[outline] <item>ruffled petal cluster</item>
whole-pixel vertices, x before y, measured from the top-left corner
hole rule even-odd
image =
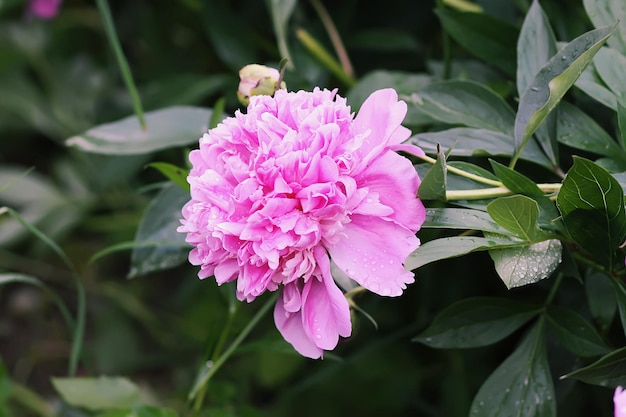
[[[184,207],[179,231],[187,234],[186,241],[194,246],[188,258],[192,264],[200,266],[199,278],[214,276],[219,285],[235,279],[238,299],[250,301],[267,291],[280,291],[274,314],[275,324],[284,337],[300,354],[316,359],[336,346],[340,338],[351,335],[350,309],[346,299],[330,274],[330,259],[352,279],[372,292],[385,296],[398,296],[415,277],[402,266],[407,256],[420,245],[416,233],[425,219],[425,208],[416,196],[420,180],[411,162],[395,151],[401,150],[423,155],[421,149],[404,144],[411,131],[400,125],[406,113],[406,106],[392,89],[377,90],[365,101],[356,118],[344,99],[333,91],[316,89],[311,92],[278,90],[274,96],[253,96],[245,114],[238,111],[202,137],[198,149],[189,153],[192,166],[188,179],[191,186],[191,199]]]

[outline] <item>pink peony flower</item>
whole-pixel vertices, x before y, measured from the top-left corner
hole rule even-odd
[[[401,150],[423,155],[423,151],[416,146],[403,144],[411,132],[401,125],[407,107],[392,89],[377,90],[365,101],[356,117],[336,91],[316,89],[312,92],[277,90],[274,96],[252,96],[246,114],[238,112],[200,138],[200,147],[189,154],[192,167],[188,180],[191,186],[191,200],[184,207],[179,231],[187,234],[186,241],[194,246],[189,255],[190,263],[200,266],[199,278],[214,276],[219,285],[236,279],[238,299],[250,301],[267,291],[281,290],[274,312],[275,323],[285,339],[304,356],[318,358],[327,350],[335,348],[340,338],[351,335],[350,309],[347,300],[330,275],[330,259],[352,279],[372,292],[385,296],[398,296],[415,277],[402,266],[407,256],[420,245],[415,234],[425,219],[425,208],[416,196],[420,180],[411,162],[394,151]]]
[[[29,0],[27,8],[27,15],[30,17],[35,17],[41,19],[50,19],[54,18],[57,14],[61,4],[61,0]]]
[[[626,391],[619,385],[614,392],[614,417],[626,417]]]

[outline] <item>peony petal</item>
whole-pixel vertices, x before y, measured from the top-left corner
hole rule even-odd
[[[314,343],[319,347],[326,350],[331,350],[335,348],[339,340],[339,336],[348,337],[351,333],[350,308],[343,293],[334,282],[330,273],[330,261],[324,249],[318,246],[315,251],[315,257],[322,274],[322,282],[312,277],[305,285],[302,292],[302,314],[305,331],[309,334]]]
[[[351,278],[367,289],[383,296],[399,296],[409,283],[414,282],[413,273],[405,270],[403,264],[410,253],[419,247],[419,241],[413,232],[393,222],[370,216],[353,215],[351,223],[345,225],[342,238],[328,249],[333,261]]]
[[[362,146],[355,152],[364,166],[381,153],[383,149],[391,145],[396,145],[407,139],[411,134],[410,130],[401,125],[407,111],[406,103],[398,100],[397,92],[393,89],[389,88],[373,92],[363,103],[353,123],[356,132],[365,134]]]
[[[416,232],[424,222],[426,213],[424,205],[416,196],[420,181],[415,169],[410,160],[388,150],[382,155],[374,160],[363,172],[356,177],[358,188],[367,188],[372,192],[377,193],[380,203],[393,209],[394,213],[388,217],[405,227]]]
[[[284,286],[278,299],[274,311],[274,318],[276,326],[285,340],[289,343],[302,355],[316,360],[322,356],[323,350],[316,345],[307,334],[304,329],[301,311],[293,313],[286,310],[283,295],[285,289],[289,286],[295,287],[295,282]]]

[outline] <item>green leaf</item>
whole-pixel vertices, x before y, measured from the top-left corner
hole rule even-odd
[[[559,142],[574,148],[601,155],[607,156],[621,160],[626,160],[626,153],[606,131],[594,120],[577,107],[566,102],[562,102],[559,106],[558,110],[557,125],[557,135]]]
[[[583,4],[588,16],[596,28],[613,25],[619,20],[623,22],[626,18],[626,4],[621,0],[605,0],[601,1],[593,0],[583,0]],[[616,34],[608,40],[608,44],[626,55],[626,29],[623,24],[619,24]]]
[[[530,9],[526,15],[519,37],[517,47],[518,66],[517,71],[517,85],[518,93],[521,97],[528,86],[541,69],[557,51],[557,43],[547,18],[538,1],[534,0]],[[556,136],[556,123],[553,115],[549,115],[544,124],[540,125],[535,133],[538,140],[545,152],[550,158],[554,165],[558,165],[558,146]]]
[[[561,344],[577,356],[586,357],[599,355],[603,355],[609,352],[608,348],[594,328],[579,314],[572,310],[557,306],[550,306],[548,310],[547,320],[554,334]]]
[[[503,339],[511,334],[539,313],[541,308],[534,305],[522,303],[508,299],[491,297],[477,297],[462,300],[446,308],[437,315],[432,324],[413,340],[427,345],[434,348],[470,348],[490,345]]]
[[[626,346],[610,353],[593,363],[561,377],[561,379],[568,378],[573,378],[584,382],[590,384],[613,388],[626,385]]]
[[[442,152],[438,151],[437,154],[437,160],[423,178],[418,191],[419,198],[423,200],[437,200],[446,201],[446,178],[447,174],[446,165],[446,157]]]
[[[599,271],[588,269],[586,273],[584,282],[587,302],[592,316],[594,320],[600,327],[603,331],[607,331],[612,324],[617,309],[616,292],[616,288],[612,285],[613,280],[605,274]],[[624,300],[624,306],[626,309],[626,297]]]
[[[535,197],[541,197],[545,194],[539,188],[536,183],[525,176],[510,168],[491,159],[489,161],[496,176],[504,185],[508,189],[515,193]]]
[[[619,136],[622,149],[626,149],[626,107],[621,102],[617,102],[617,116],[619,132]]]
[[[172,410],[166,408],[150,406],[134,406],[134,407],[122,409],[120,410],[108,411],[97,415],[97,417],[176,417],[179,415]]]
[[[174,267],[179,265],[187,259],[189,249],[185,241],[185,234],[175,231],[180,224],[182,206],[190,199],[190,195],[179,187],[169,184],[155,197],[147,207],[136,234],[135,242],[140,243],[146,241],[163,241],[171,243],[147,247],[134,247],[131,257],[131,268],[128,277],[135,277],[152,272]]]
[[[479,230],[502,234],[507,232],[491,218],[488,213],[482,211],[462,208],[430,208],[426,210],[426,217],[422,227],[425,228],[443,228],[467,230]]]
[[[615,96],[605,85],[600,78],[595,68],[595,65],[591,64],[585,68],[578,79],[576,80],[575,85],[577,87],[589,96],[601,103],[605,106],[614,110],[617,108],[617,100]]]
[[[626,102],[626,75],[624,71],[626,67],[626,57],[614,48],[603,47],[598,52],[594,58],[594,65],[598,74],[604,83],[611,91],[617,97],[618,101]]]
[[[608,172],[590,160],[574,156],[574,164],[567,174],[557,198],[557,204],[562,216],[566,228],[573,241],[593,255],[608,268],[612,268],[615,260],[615,252],[626,236],[626,215],[624,209],[624,195],[621,185]]]
[[[547,17],[537,0],[533,0],[532,4],[523,22],[517,44],[517,87],[519,95],[522,95],[528,86],[544,65],[557,51],[556,39]]]
[[[289,50],[287,36],[288,32],[287,28],[289,20],[295,8],[297,1],[295,0],[270,0],[267,2],[272,20],[275,33],[281,58],[288,60],[287,64],[288,68],[293,68],[293,62]]]
[[[128,379],[120,377],[111,377],[101,376],[96,378],[87,377],[69,378],[52,378],[51,381],[54,388],[68,404],[94,411],[112,409],[128,408],[137,404],[139,400],[139,390],[137,386]]]
[[[103,124],[92,128],[81,134],[70,138],[65,142],[69,146],[74,146],[86,152],[123,155],[148,153],[167,148],[197,143],[199,139],[207,130],[212,110],[204,108],[185,106],[177,106],[145,113],[147,129],[143,130],[135,116],[131,116],[115,122]]]
[[[481,387],[472,404],[470,411],[470,416],[483,417],[556,417],[556,405],[554,389],[546,353],[542,319],[524,338],[516,349],[489,377]]]
[[[469,81],[457,80],[452,80],[432,83],[407,98],[416,109],[434,119],[449,124],[458,124],[474,128],[495,131],[512,136],[515,117],[515,113],[501,97],[484,85]]]
[[[498,198],[487,205],[487,210],[490,216],[501,226],[518,236],[529,242],[535,242],[542,239],[545,236],[538,227],[537,222],[539,215],[539,207],[536,201],[528,197],[521,195],[514,195],[512,196],[502,197]]]
[[[626,335],[626,289],[623,283],[619,280],[612,280],[614,287],[615,296],[624,335]]]
[[[173,182],[187,192],[191,191],[190,190],[190,186],[187,181],[187,177],[190,172],[186,169],[181,168],[173,164],[165,162],[154,162],[147,165],[156,169]]]
[[[515,49],[518,33],[516,28],[485,13],[475,13],[461,12],[439,8],[434,11],[439,18],[444,29],[453,39],[470,52],[479,58],[497,67],[510,76],[514,76],[516,71],[516,58]]]
[[[602,45],[615,30],[615,26],[590,31],[578,37],[564,47],[546,63],[529,85],[521,97],[515,122],[515,142],[518,152],[526,146],[527,142],[573,84]]]
[[[396,90],[400,98],[408,103],[412,100],[408,97],[415,92],[423,88],[432,82],[432,76],[420,73],[413,73],[394,71],[377,70],[366,74],[365,76],[359,78],[358,82],[350,89],[347,95],[348,101],[353,110],[357,110],[371,93],[379,89],[388,88],[392,88]],[[433,119],[427,115],[422,113],[414,106],[408,104],[407,109],[407,114],[403,122],[404,125],[413,126],[420,126],[433,123]]]
[[[419,146],[426,151],[436,152],[438,144],[445,149],[451,149],[450,156],[504,156],[509,157],[514,154],[515,150],[513,137],[502,133],[484,129],[464,128],[454,128],[443,131],[435,132],[420,133],[411,137],[410,142]],[[546,167],[551,168],[552,164],[535,142],[530,141],[523,150],[520,158]]]
[[[252,41],[249,30],[242,30],[242,25],[248,25],[252,23],[242,19],[241,8],[236,8],[232,5],[228,3],[214,2],[209,3],[199,2],[202,9],[200,16],[202,20],[201,25],[206,31],[211,41],[213,47],[220,60],[235,74],[244,66],[251,63],[259,62],[259,56],[257,43]]]
[[[454,237],[441,238],[429,241],[421,245],[417,250],[410,254],[405,263],[406,270],[413,270],[432,262],[444,259],[456,257],[477,251],[482,251],[494,248],[505,248],[526,245],[526,242],[513,240],[494,236],[489,238],[469,236],[458,236]]]
[[[553,239],[521,247],[507,248],[490,250],[489,253],[494,263],[496,271],[508,289],[535,283],[550,276],[559,265],[562,258],[562,245],[559,240]]]

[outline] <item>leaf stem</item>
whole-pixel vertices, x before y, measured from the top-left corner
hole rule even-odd
[[[140,98],[131,73],[130,68],[120,45],[113,22],[110,9],[106,0],[96,0],[97,6],[102,16],[106,34],[112,48],[124,80],[132,100],[134,111],[138,118],[142,129],[146,130],[147,128],[144,116],[143,109]]]
[[[187,398],[191,401],[193,401],[199,393],[226,361],[254,328],[262,318],[276,302],[277,294],[273,294],[267,301],[257,312],[255,315],[237,337],[217,360],[213,363],[208,371],[202,375],[201,375],[189,394]],[[194,412],[197,413],[202,404],[197,402],[194,405]]]
[[[446,190],[446,200],[472,200],[492,198],[506,196],[514,194],[511,190],[503,186],[499,186],[501,187],[486,188],[467,190]],[[536,185],[543,191],[547,193],[552,193],[558,191],[562,185],[558,183],[538,184]]]
[[[470,173],[446,164],[446,170],[452,173],[459,175],[477,182],[498,187],[503,187],[503,184],[499,181],[492,180],[481,176]],[[417,157],[429,163],[435,164],[437,160],[426,155]]]

